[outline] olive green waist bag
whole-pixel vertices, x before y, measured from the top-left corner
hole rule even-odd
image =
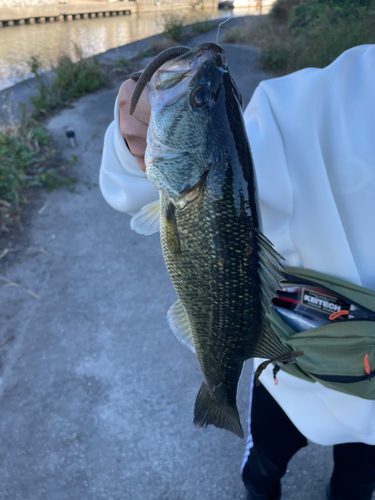
[[[269,316],[273,328],[283,344],[293,351],[304,350],[304,355],[295,359],[296,363],[283,364],[281,369],[292,375],[311,382],[318,382],[331,389],[375,401],[375,291],[370,290],[353,284],[349,282],[309,270],[290,267],[286,267],[288,283],[303,283],[307,285],[320,286],[341,297],[359,311],[362,318],[351,318],[343,315],[336,318],[326,325],[298,332],[285,323],[276,311],[272,310]],[[278,367],[274,367],[275,380]]]

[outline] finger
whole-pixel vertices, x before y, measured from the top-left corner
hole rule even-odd
[[[129,114],[130,103],[135,84],[132,80],[128,80],[122,84],[119,92],[118,99],[120,114],[120,129],[129,149],[136,159],[139,166],[143,171],[145,170],[144,155],[147,143],[146,142],[147,133],[151,110],[148,93],[146,89],[142,94],[139,104],[134,115]]]
[[[134,156],[144,156],[147,144],[146,141],[147,140],[143,137],[130,137],[125,139],[128,145],[129,149]]]
[[[149,97],[149,87],[148,84],[142,93],[140,98],[136,109],[134,113],[131,117],[137,119],[141,122],[147,125],[149,124],[151,109]],[[130,118],[129,112],[131,99],[136,83],[131,80],[126,80],[121,86],[119,91],[118,100],[120,111],[127,112]]]
[[[142,139],[145,143],[146,141],[148,126],[136,119],[130,119],[133,117],[129,117],[123,118],[120,110],[120,129],[121,133],[128,143],[136,142],[138,139]]]
[[[145,172],[146,169],[144,160],[144,156],[135,156],[136,159],[139,167],[140,167],[141,170]]]

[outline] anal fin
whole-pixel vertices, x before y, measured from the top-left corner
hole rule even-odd
[[[180,301],[178,301],[172,305],[167,314],[168,323],[178,340],[182,343],[189,349],[195,353],[192,333],[190,327],[189,321],[184,308]]]

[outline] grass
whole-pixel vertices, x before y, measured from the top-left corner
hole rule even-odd
[[[207,20],[206,20],[202,22],[197,22],[190,25],[189,30],[190,28],[190,33],[193,35],[203,34],[211,30],[216,27],[218,26],[216,25],[211,23]]]
[[[120,58],[120,59],[116,61],[115,66],[116,68],[123,69],[127,68],[131,62],[129,58],[123,57]]]
[[[21,120],[15,120],[10,109],[6,105],[7,118],[0,127],[0,232],[9,230],[9,226],[19,223],[22,206],[27,202],[26,192],[28,188],[39,186],[51,190],[63,185],[70,186],[75,180],[72,176],[68,176],[67,167],[63,165],[56,167],[55,152],[51,146],[49,134],[38,122],[23,113]]]
[[[205,33],[216,27],[210,23],[207,19],[203,21],[197,21],[188,25],[187,24],[192,20],[175,14],[171,14],[163,17],[162,25],[164,38],[168,39],[174,42],[178,42],[179,43],[187,40],[191,36]]]
[[[42,187],[48,191],[64,186],[70,187],[76,179],[68,173],[76,158],[66,165],[54,150],[47,131],[42,126],[43,120],[52,113],[67,106],[74,100],[110,84],[112,80],[123,79],[132,73],[136,68],[130,59],[122,57],[114,63],[100,64],[96,58],[84,60],[81,53],[76,46],[77,63],[65,54],[60,57],[52,73],[48,75],[43,74],[40,60],[36,57],[32,57],[29,64],[36,81],[36,94],[30,98],[32,109],[28,116],[24,108],[20,120],[15,120],[10,106],[4,105],[5,112],[0,118],[0,233],[8,230],[9,226],[20,223],[20,216],[23,207],[27,202],[28,189]]]
[[[186,18],[175,15],[164,16],[163,21],[164,32],[160,36],[150,42],[150,49],[140,52],[139,57],[144,58],[152,57],[165,50],[182,42],[187,43],[189,38],[192,36],[205,33],[216,27],[207,20],[200,22],[199,21],[189,25],[185,26]]]
[[[170,14],[163,17],[163,34],[168,38],[176,42],[181,42],[185,39],[184,18],[180,16],[174,14]]]
[[[146,57],[151,57],[156,55],[166,49],[174,46],[177,44],[172,39],[167,37],[164,35],[161,36],[156,39],[151,41],[150,46],[150,50],[146,51],[143,52],[143,56]]]
[[[96,57],[85,61],[81,56],[77,63],[74,63],[71,58],[66,55],[62,55],[59,59],[54,71],[52,82],[47,82],[45,77],[40,73],[41,67],[40,62],[37,57],[32,57],[30,63],[31,70],[36,79],[38,94],[30,98],[34,109],[32,114],[35,119],[41,119],[50,113],[50,112],[63,107],[74,99],[78,98],[105,86],[109,83],[109,76],[104,72]]]
[[[64,186],[71,187],[76,179],[68,173],[77,160],[74,156],[69,164],[64,163],[54,150],[48,133],[42,126],[43,120],[52,113],[67,106],[75,99],[108,85],[112,80],[123,79],[137,69],[132,60],[122,57],[114,63],[100,64],[96,58],[83,60],[82,55],[76,46],[78,62],[74,63],[70,57],[62,55],[53,71],[52,75],[43,75],[40,60],[36,57],[32,57],[29,63],[31,70],[35,77],[37,94],[31,97],[32,111],[28,116],[24,107],[20,119],[16,120],[10,105],[3,105],[4,112],[0,118],[0,232],[9,230],[9,227],[20,223],[20,216],[31,188],[42,187],[48,191]],[[169,38],[161,43],[175,45]]]
[[[251,21],[245,26],[228,29],[225,34],[225,42],[250,44],[261,48],[261,56],[260,63],[263,69],[285,74],[307,67],[325,67],[346,50],[357,45],[375,43],[375,0],[278,0],[269,14],[257,22]]]
[[[29,116],[23,108],[20,121],[15,119],[11,107],[7,105],[3,106],[5,114],[0,125],[0,231],[7,230],[9,226],[19,223],[21,210],[27,199],[26,194],[28,189],[35,187],[42,187],[49,191],[64,186],[70,187],[75,180],[69,173],[69,169],[72,165],[64,165],[57,157],[50,141],[49,133],[42,127],[41,121],[53,111],[64,107],[73,100],[96,90],[108,84],[109,78],[96,59],[83,60],[81,56],[76,64],[68,56],[64,55],[59,58],[58,63],[54,69],[52,80],[41,74],[41,64],[37,57],[32,57],[30,63],[31,70],[36,79],[37,94],[31,97],[30,101],[33,107]],[[117,67],[125,68],[129,62],[125,57],[117,61]]]
[[[27,190],[34,187],[43,187],[49,191],[64,185],[69,187],[75,180],[69,173],[69,168],[73,165],[58,165],[59,161],[56,157],[48,133],[41,125],[42,121],[53,112],[67,106],[75,99],[108,85],[110,72],[120,75],[131,72],[135,69],[131,60],[122,57],[112,65],[100,65],[96,58],[84,60],[76,47],[78,62],[74,63],[66,54],[60,57],[52,75],[47,77],[43,75],[40,60],[36,57],[32,57],[29,64],[32,72],[35,76],[37,93],[30,100],[33,108],[29,117],[24,111],[21,120],[17,121],[13,118],[10,107],[6,107],[6,116],[0,125],[0,232],[20,221],[21,209],[27,201]],[[163,23],[164,35],[152,42],[150,51],[142,53],[142,57],[152,56],[161,51],[184,41],[191,35],[204,33],[212,29],[212,25],[207,21],[193,23],[188,29],[185,25],[185,18],[174,15],[164,16]]]

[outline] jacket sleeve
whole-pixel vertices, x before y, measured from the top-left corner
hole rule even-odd
[[[116,101],[114,113],[114,120],[109,126],[105,134],[101,166],[100,168],[99,185],[103,196],[110,206],[120,211],[133,215],[137,213],[142,207],[158,199],[158,191],[148,179],[143,171],[141,171],[134,156],[129,151],[121,134],[119,124],[119,109]]]

